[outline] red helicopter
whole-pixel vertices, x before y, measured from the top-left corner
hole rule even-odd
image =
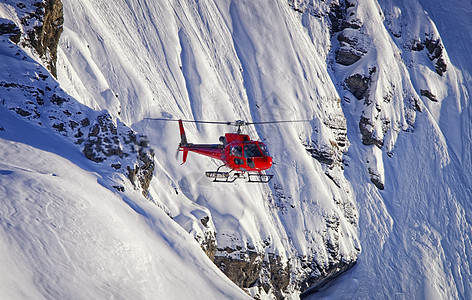
[[[274,176],[262,172],[272,167],[273,162],[266,145],[262,142],[250,139],[249,135],[242,134],[241,129],[242,126],[260,124],[299,122],[306,122],[309,120],[287,121],[247,122],[239,120],[234,122],[206,121],[183,120],[147,118],[146,119],[166,121],[178,121],[181,139],[177,150],[183,152],[183,164],[187,161],[188,152],[193,152],[214,158],[222,161],[224,163],[215,171],[209,171],[205,172],[206,177],[213,178],[213,182],[226,182],[231,183],[238,179],[245,178],[247,182],[256,183],[268,183]],[[220,144],[200,144],[188,143],[183,124],[184,122],[232,125],[237,127],[236,133],[227,133],[219,138]],[[230,169],[228,172],[220,171],[221,167],[226,167]]]

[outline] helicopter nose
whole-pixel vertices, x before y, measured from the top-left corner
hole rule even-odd
[[[258,163],[257,165],[258,169],[263,170],[269,169],[272,165],[272,158],[269,156],[265,156],[260,158]]]
[[[266,158],[266,162],[267,168],[270,168],[271,167],[273,163],[272,161],[272,157],[268,156]]]

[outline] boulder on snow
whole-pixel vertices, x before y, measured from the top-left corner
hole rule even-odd
[[[340,48],[335,51],[335,59],[336,63],[346,66],[352,65],[363,57],[367,52],[360,44],[356,35],[357,34],[361,34],[357,30],[355,31],[351,29],[346,29],[337,35],[337,39],[340,44]]]
[[[374,137],[373,132],[373,125],[370,119],[367,118],[363,116],[361,116],[359,123],[359,127],[362,137],[362,143],[365,145],[375,145],[379,147],[380,149],[383,145],[383,140]]]
[[[346,78],[344,82],[347,89],[359,100],[363,99],[367,94],[371,81],[370,77],[365,76],[360,74],[355,74]]]
[[[423,89],[421,90],[420,91],[421,96],[425,96],[426,97],[432,101],[434,102],[438,102],[438,100],[436,96],[430,91],[428,90]]]

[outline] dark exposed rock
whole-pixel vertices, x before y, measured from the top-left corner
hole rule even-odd
[[[353,64],[362,58],[362,55],[358,54],[360,53],[351,48],[341,48],[335,51],[335,61],[339,64],[346,66],[352,65]]]
[[[217,244],[215,234],[212,230],[207,230],[204,237],[202,241],[199,241],[202,249],[209,258],[213,261],[217,252]]]
[[[85,139],[83,153],[89,159],[95,162],[102,162],[111,157],[115,156],[123,159],[124,158],[130,156],[132,152],[137,154],[137,162],[133,165],[127,165],[126,169],[129,180],[134,184],[136,188],[141,188],[144,194],[146,194],[153,176],[154,166],[154,156],[153,152],[149,147],[146,137],[141,135],[136,135],[133,131],[128,130],[124,133],[118,133],[118,127],[107,112],[97,117],[95,123],[90,126],[88,137]],[[88,122],[81,122],[85,124]]]
[[[237,247],[236,249],[227,247],[223,249],[217,249],[216,256],[214,256],[214,262],[225,274],[225,275],[239,286],[244,289],[256,287],[263,290],[267,293],[271,290],[277,299],[285,299],[284,293],[288,292],[291,281],[291,274],[290,265],[282,263],[280,256],[272,253],[257,252],[255,249]]]
[[[359,123],[359,127],[362,137],[362,143],[365,145],[375,145],[379,147],[380,149],[383,145],[383,140],[376,139],[373,135],[373,125],[369,119],[363,116],[360,119]]]
[[[259,279],[259,275],[262,269],[264,255],[250,250],[243,251],[235,249],[218,249],[217,254],[214,258],[214,262],[225,274],[229,278],[241,288],[249,288],[254,286]]]
[[[290,282],[290,275],[291,271],[289,265],[284,265],[281,261],[280,257],[272,253],[269,253],[263,263],[262,268],[262,275],[259,281],[262,287],[266,293],[272,288],[277,299],[284,299],[284,292],[289,288]]]
[[[24,108],[17,107],[19,108],[15,108],[15,112],[20,115],[24,117],[32,115],[32,113],[28,111],[23,109]]]
[[[385,187],[384,184],[381,179],[380,175],[376,173],[370,168],[368,168],[368,171],[370,175],[370,179],[373,184],[380,190],[384,190]]]
[[[331,3],[330,6],[329,18],[331,22],[331,28],[332,32],[339,32],[347,28],[355,29],[359,29],[362,27],[362,23],[359,19],[355,18],[355,16],[352,12],[357,3],[352,0],[342,0],[338,2],[340,3],[334,2]]]
[[[334,155],[335,155],[333,150],[329,148],[325,149],[321,149],[318,147],[311,145],[305,144],[305,149],[310,153],[312,157],[319,161],[320,163],[328,165],[332,165],[334,162]]]
[[[340,220],[338,215],[327,215],[325,218],[327,228],[324,237],[324,241],[328,254],[328,261],[326,265],[320,265],[314,257],[301,257],[302,268],[306,271],[305,275],[299,283],[299,289],[302,293],[302,296],[318,291],[322,287],[328,282],[354,266],[357,262],[357,258],[345,258],[340,255],[339,248],[339,234]]]
[[[425,96],[426,97],[432,101],[434,102],[438,102],[438,101],[437,97],[428,90],[422,90],[424,89],[420,90],[421,96]]]
[[[98,117],[95,124],[93,124],[90,128],[88,137],[85,142],[83,152],[86,157],[91,160],[95,162],[102,162],[108,157],[116,155],[117,156],[121,156],[123,153],[122,149],[114,143],[111,139],[115,140],[119,137],[116,136],[117,130],[115,124],[113,123],[110,114],[105,114]]]
[[[7,35],[11,41],[15,43],[16,45],[20,40],[21,36],[21,32],[17,25],[12,21],[10,20],[0,18],[0,36],[3,35]]]
[[[364,76],[360,74],[355,74],[350,76],[345,79],[345,86],[356,98],[360,100],[365,97],[366,97],[371,81],[370,77]]]
[[[51,126],[57,130],[57,131],[62,132],[66,131],[65,126],[65,124],[63,123],[56,123],[58,124],[54,124]]]
[[[425,47],[423,43],[418,39],[414,39],[408,42],[407,43],[407,47],[411,49],[413,51],[422,51]]]
[[[437,74],[441,76],[447,71],[447,65],[444,56],[444,47],[440,38],[430,37],[427,33],[423,41],[416,38],[406,43],[406,47],[414,51],[422,51],[426,49],[428,53],[428,57],[431,61],[435,63],[434,67]]]
[[[209,216],[207,216],[203,217],[200,221],[201,222],[203,226],[207,227],[208,225],[209,220],[210,220]]]
[[[323,270],[323,274],[321,276],[317,276],[311,277],[306,281],[302,284],[310,288],[305,289],[300,296],[301,300],[305,298],[311,294],[317,292],[322,288],[330,281],[334,279],[355,266],[358,260],[350,260],[348,261],[342,260],[338,263],[334,264]]]
[[[116,190],[120,192],[124,192],[125,190],[126,189],[122,186],[113,186]]]
[[[59,88],[50,89],[47,82],[54,80],[50,77],[46,82],[38,80],[37,72],[26,72],[22,78],[16,78],[16,82],[0,81],[1,104],[28,120],[33,122],[40,126],[47,126],[70,140],[77,145],[82,145],[83,154],[89,159],[98,163],[104,162],[110,159],[109,166],[122,172],[130,172],[126,174],[136,188],[141,190],[146,195],[153,175],[154,167],[154,155],[145,136],[137,134],[118,121],[114,121],[107,112],[98,115],[95,111],[80,105],[66,94]],[[46,101],[49,105],[44,105]]]
[[[32,46],[43,60],[45,61],[49,70],[53,76],[57,76],[56,66],[57,54],[57,47],[63,28],[63,8],[61,0],[44,0],[34,3],[35,9],[25,12],[21,20],[22,25],[26,28],[26,43]]]
[[[119,163],[113,163],[115,164],[111,164],[111,167],[115,169],[116,170],[120,169],[121,168],[121,164]]]
[[[359,43],[357,38],[353,34],[352,30],[346,29],[341,32],[337,35],[337,39],[340,43],[340,47],[335,52],[335,61],[339,64],[343,65],[348,66],[353,64],[362,58],[367,52]]]
[[[85,118],[81,120],[80,123],[82,127],[86,127],[90,125],[90,120],[87,118]]]
[[[51,100],[50,101],[54,104],[60,106],[64,103],[68,101],[67,99],[59,96],[55,94],[51,97]]]

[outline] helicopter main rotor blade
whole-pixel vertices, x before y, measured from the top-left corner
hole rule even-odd
[[[278,120],[274,121],[269,121],[251,122],[245,122],[245,125],[259,125],[270,124],[287,123],[299,123],[306,122],[310,122],[313,120]]]
[[[215,124],[232,125],[232,122],[222,121],[211,121],[193,120],[182,120],[182,122],[193,123],[198,123]],[[172,119],[158,118],[144,118],[142,119],[161,121],[172,121],[177,122],[180,120],[176,119]]]
[[[281,120],[269,121],[247,122],[242,120],[238,120],[233,122],[227,121],[215,121],[193,120],[182,120],[182,122],[192,123],[213,124],[231,125],[236,126],[258,125],[272,124],[285,123],[295,123],[310,122],[313,120]],[[172,121],[176,122],[180,120],[176,119],[154,118],[145,118],[143,119],[162,121]]]

